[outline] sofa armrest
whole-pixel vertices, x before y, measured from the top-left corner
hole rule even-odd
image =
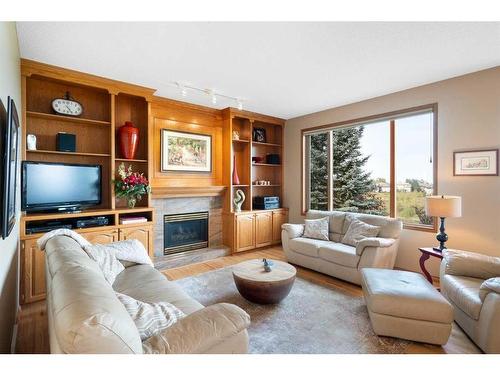
[[[367,237],[357,242],[356,247],[356,253],[358,256],[361,255],[366,247],[384,248],[391,247],[396,241],[397,240],[391,238],[373,237]]]
[[[245,311],[234,305],[226,303],[221,303],[209,306],[197,311],[178,321],[158,334],[148,339],[143,342],[143,349],[145,354],[187,354],[189,353],[200,354],[245,330],[250,325],[250,317]]]
[[[500,277],[495,277],[497,278],[491,278],[486,280],[481,284],[479,292],[480,299],[484,302],[484,301],[489,293],[496,293],[500,295]]]
[[[292,224],[286,223],[288,224],[282,224],[282,230],[286,231],[289,238],[291,239],[295,238],[300,237],[303,235],[305,226],[304,224]]]
[[[500,257],[493,257],[482,254],[457,250],[450,250],[448,249],[443,251],[443,272],[450,275],[471,277],[485,279],[500,277]]]

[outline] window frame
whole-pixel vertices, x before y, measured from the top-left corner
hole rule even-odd
[[[390,198],[389,217],[394,218],[396,214],[396,210],[395,153],[395,123],[398,118],[405,117],[415,114],[429,112],[433,112],[433,143],[432,147],[433,173],[433,194],[436,195],[438,190],[438,152],[437,148],[438,144],[438,103],[432,103],[424,105],[373,115],[307,128],[301,129],[301,215],[306,215],[308,209],[307,204],[307,198],[306,179],[309,177],[305,175],[308,169],[306,165],[307,159],[305,154],[306,150],[307,135],[317,132],[332,130],[339,127],[346,127],[367,124],[374,122],[386,120],[390,122],[390,173],[391,177],[390,186]],[[405,229],[429,232],[437,232],[437,218],[433,218],[433,224],[430,226],[421,224],[403,223],[403,228]],[[331,181],[331,147],[328,148],[329,157],[329,164],[328,168],[329,172],[328,191],[329,210],[331,209],[332,197],[330,191]],[[331,132],[329,135],[330,145],[331,145]]]

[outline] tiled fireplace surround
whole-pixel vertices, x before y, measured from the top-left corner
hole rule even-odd
[[[227,255],[230,250],[222,245],[222,200],[220,196],[214,196],[212,197],[193,197],[171,198],[152,198],[152,205],[155,210],[154,243],[155,266],[160,269],[171,268],[215,258]],[[209,211],[209,247],[204,249],[193,250],[181,253],[164,256],[163,252],[164,248],[163,228],[164,222],[164,215],[173,214],[191,213],[202,211]]]

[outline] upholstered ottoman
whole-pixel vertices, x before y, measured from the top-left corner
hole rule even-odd
[[[447,342],[451,332],[453,317],[453,309],[451,305],[421,274],[410,272],[385,269],[363,268],[361,274],[361,282],[371,322],[374,330],[377,335],[396,337],[421,342],[442,345]]]

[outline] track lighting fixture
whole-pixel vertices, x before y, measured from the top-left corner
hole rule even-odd
[[[228,99],[234,102],[236,106],[239,110],[243,110],[243,101],[239,98],[225,95],[217,93],[212,89],[204,89],[196,87],[183,84],[179,82],[174,82],[175,86],[180,90],[182,97],[186,97],[188,94],[188,90],[195,91],[206,94],[209,97],[212,104],[217,105],[218,97]]]
[[[187,95],[187,90],[185,86],[178,82],[176,82],[176,84],[181,92],[182,97],[186,97]]]

